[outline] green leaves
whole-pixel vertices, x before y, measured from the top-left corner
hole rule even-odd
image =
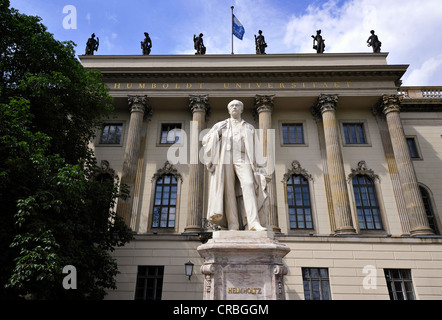
[[[50,230],[40,230],[40,234],[28,233],[16,235],[11,245],[11,248],[20,248],[19,256],[15,260],[16,264],[11,277],[6,286],[8,288],[14,288],[18,289],[24,293],[35,292],[35,287],[41,287],[47,289],[56,284],[55,282],[59,280],[62,268],[57,252],[60,248]],[[46,297],[40,293],[37,296],[41,298]]]
[[[39,18],[27,16],[9,8],[0,0],[0,27],[2,31],[0,42],[0,172],[0,253],[0,298],[89,299],[104,298],[106,288],[115,288],[115,277],[118,271],[116,262],[109,253],[114,247],[123,245],[132,239],[132,232],[113,211],[118,197],[127,195],[126,187],[121,188],[115,178],[97,179],[98,175],[103,174],[96,165],[96,160],[88,145],[102,121],[113,112],[112,101],[98,71],[89,71],[84,69],[74,55],[73,42],[57,42],[41,23]],[[78,273],[77,290],[65,290],[62,286],[62,268],[67,265],[74,265]]]

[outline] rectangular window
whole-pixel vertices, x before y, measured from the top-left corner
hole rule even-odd
[[[123,126],[120,122],[119,124],[105,124],[102,131],[100,139],[100,144],[119,144],[121,143],[122,131]]]
[[[380,208],[378,202],[374,183],[370,178],[364,175],[358,175],[353,178],[352,182],[353,184],[355,201],[360,230],[383,230],[382,222],[381,221]]]
[[[177,193],[177,189],[178,187],[176,178],[172,175],[163,175],[156,181],[155,192],[155,200],[153,210],[152,228],[175,228],[176,215]]]
[[[287,182],[287,197],[289,213],[290,225],[290,229],[313,229],[313,223],[310,197],[308,180],[304,177],[300,175],[292,175]]]
[[[346,144],[367,144],[367,140],[365,134],[364,127],[363,123],[344,123],[343,125],[343,129],[345,141]]]
[[[283,145],[284,144],[305,144],[304,134],[303,129],[303,124],[301,123],[292,123],[290,124],[282,124]]]
[[[179,143],[181,138],[181,134],[182,124],[180,123],[162,123],[161,126],[160,140],[160,144],[170,144]]]
[[[135,300],[161,300],[163,283],[164,266],[138,266],[137,279],[136,283],[135,296]]]
[[[414,137],[408,137],[406,138],[410,154],[410,157],[413,159],[419,159],[421,158],[418,150],[416,141]]]
[[[411,276],[411,270],[407,269],[384,269],[385,276],[390,297],[391,300],[415,300],[415,298]]]
[[[331,300],[331,296],[330,289],[328,269],[326,268],[302,268],[303,281],[304,293],[305,300]]]

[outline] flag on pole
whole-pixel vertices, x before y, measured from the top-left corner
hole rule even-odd
[[[245,30],[243,26],[239,20],[237,19],[235,15],[233,15],[233,25],[232,29],[233,35],[235,35],[238,39],[242,40],[245,32]]]

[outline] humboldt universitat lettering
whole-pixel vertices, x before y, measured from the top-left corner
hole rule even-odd
[[[352,82],[346,81],[342,81],[338,82],[242,82],[236,83],[232,82],[218,83],[170,83],[166,82],[146,83],[137,82],[121,83],[108,83],[108,85],[111,89],[120,90],[179,90],[212,89],[245,90],[252,89],[256,90],[273,89],[332,89],[350,88]]]

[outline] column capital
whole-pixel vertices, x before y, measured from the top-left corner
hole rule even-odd
[[[128,100],[129,110],[132,112],[145,112],[147,108],[147,106],[148,100],[146,95],[142,96],[130,95],[129,97],[128,95]]]
[[[129,109],[131,113],[135,112],[139,112],[143,113],[143,118],[145,121],[148,117],[152,116],[152,109],[148,102],[149,102],[147,96],[145,95],[141,96],[135,95],[129,95],[128,97],[128,101]]]
[[[321,113],[321,114],[325,112],[326,111],[335,111],[337,107],[338,97],[338,95],[334,94],[320,94],[318,98],[316,107]]]
[[[195,112],[201,112],[203,111],[207,113],[209,111],[210,105],[209,107],[208,95],[189,95],[189,105],[191,112],[192,110],[192,114]]]
[[[320,94],[315,105],[311,108],[311,113],[315,121],[317,122],[322,120],[322,114],[326,111],[335,111],[337,107],[338,97],[338,95],[326,94]]]
[[[380,103],[380,108],[382,111],[384,115],[386,115],[391,112],[400,112],[400,105],[402,100],[402,96],[396,94],[388,95],[386,95],[386,94],[382,96]]]
[[[271,112],[273,111],[274,103],[274,95],[256,95],[255,98],[255,105],[256,111],[258,114],[264,111],[265,112]]]

